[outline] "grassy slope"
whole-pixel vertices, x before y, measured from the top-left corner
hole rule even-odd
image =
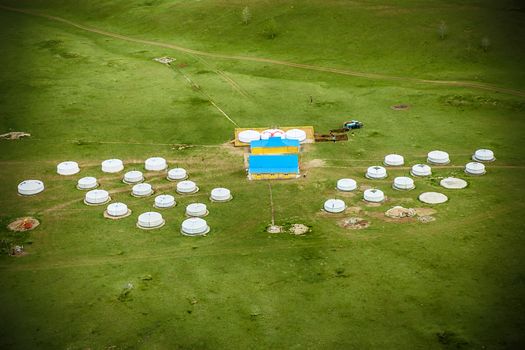
[[[384,154],[396,151],[405,155],[410,164],[422,161],[428,149],[443,148],[450,152],[456,165],[464,164],[472,150],[483,145],[497,150],[498,165],[522,165],[523,104],[519,99],[462,90],[386,83],[272,67],[216,61],[203,62],[191,57],[170,53],[189,66],[182,69],[242,125],[294,124],[312,124],[321,131],[337,125],[348,114],[359,116],[368,126],[345,144],[310,146],[302,161],[323,157],[331,168],[312,169],[305,180],[273,184],[278,222],[300,221],[312,225],[314,232],[307,237],[269,236],[261,232],[269,220],[267,184],[245,182],[241,157],[219,147],[198,147],[178,152],[170,146],[129,145],[125,142],[219,144],[230,138],[232,126],[190,89],[183,78],[150,60],[164,51],[102,38],[43,20],[2,12],[2,42],[8,49],[3,57],[1,129],[29,130],[34,136],[28,141],[0,143],[2,223],[16,216],[34,213],[42,220],[42,226],[27,238],[33,242],[29,257],[0,260],[3,278],[0,297],[6,316],[0,322],[1,345],[5,348],[102,348],[113,345],[123,348],[224,348],[228,347],[369,348],[439,348],[436,332],[455,332],[449,346],[508,348],[521,344],[524,320],[522,314],[523,272],[521,253],[523,225],[515,219],[523,210],[522,169],[491,168],[487,176],[473,179],[468,191],[450,193],[450,203],[439,208],[438,221],[431,224],[392,224],[373,218],[370,229],[359,232],[343,232],[333,219],[316,214],[324,199],[333,196],[335,179],[349,175],[364,184],[373,184],[362,177],[363,167],[378,163]],[[127,168],[141,168],[140,160],[159,154],[188,169],[203,191],[195,198],[179,198],[179,207],[164,213],[169,224],[159,231],[145,232],[132,228],[138,214],[150,209],[150,200],[133,199],[125,192],[112,196],[129,204],[135,213],[121,223],[104,221],[98,208],[85,208],[72,180],[54,176],[54,165],[65,158],[80,161],[84,175],[99,176],[105,189],[126,189],[116,177],[103,177],[96,164],[108,156],[137,161]],[[210,204],[212,233],[207,239],[186,240],[177,233],[185,205],[195,199],[204,200],[211,187],[225,185],[234,191],[235,201],[224,205]],[[47,192],[34,198],[18,198],[13,190],[20,180],[37,176],[46,182]],[[394,192],[385,181],[379,183],[394,204],[417,206],[415,194]],[[210,65],[223,69],[253,96],[245,99],[211,71]],[[217,33],[211,32],[195,43],[188,32],[184,39],[193,47],[207,47]],[[116,300],[125,282],[135,283],[131,301]],[[118,28],[124,20],[92,14],[93,21]],[[404,101],[414,105],[407,113],[392,112],[387,106]],[[430,180],[417,180],[418,191],[435,188]],[[68,201],[76,201],[62,210],[44,211]],[[345,198],[348,204],[360,204],[360,194]],[[166,185],[160,177],[150,181],[152,185]],[[262,53],[274,55],[270,47],[259,47]],[[298,47],[288,55],[305,56]],[[116,141],[124,144],[104,144],[99,141]],[[443,168],[436,175],[452,174]],[[405,173],[397,169],[390,177]],[[368,209],[380,213],[385,207]],[[150,273],[152,281],[140,279]],[[461,107],[450,104],[459,99]],[[116,8],[101,8],[109,13]]]

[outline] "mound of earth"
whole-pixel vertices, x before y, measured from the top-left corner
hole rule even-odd
[[[347,218],[340,221],[340,226],[350,229],[363,229],[369,227],[370,224],[369,221],[363,219],[359,217],[349,217],[351,218]]]
[[[289,230],[290,233],[296,235],[301,235],[305,234],[310,231],[309,227],[303,224],[292,224]]]
[[[280,233],[284,231],[284,228],[282,226],[274,225],[269,225],[267,228],[267,232],[270,233]]]
[[[31,134],[23,132],[7,132],[9,133],[2,134],[0,135],[0,139],[15,140],[19,139],[23,137],[30,137],[31,135]]]
[[[394,207],[386,211],[385,214],[387,217],[394,218],[401,218],[412,217],[416,215],[416,210],[412,208],[405,208],[401,206],[394,206]]]
[[[407,110],[411,107],[407,104],[399,104],[391,106],[391,109],[396,110]]]
[[[432,216],[428,215],[423,215],[425,216],[419,216],[418,219],[420,222],[425,223],[431,222],[436,220],[436,218]]]
[[[35,228],[39,225],[39,221],[37,219],[30,217],[23,217],[17,219],[9,224],[7,227],[9,230],[17,232],[21,232],[31,230]]]

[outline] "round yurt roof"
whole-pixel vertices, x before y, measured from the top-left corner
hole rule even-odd
[[[339,179],[336,186],[338,190],[345,191],[352,191],[356,189],[357,187],[357,183],[354,179],[348,178],[342,178],[344,179]]]
[[[143,181],[144,179],[143,173],[141,171],[133,170],[125,173],[123,181],[127,183],[135,183]]]
[[[205,215],[207,212],[207,207],[205,204],[201,203],[191,203],[193,204],[189,204],[186,208],[186,213],[189,215],[193,215],[197,216]]]
[[[328,212],[337,213],[344,211],[346,207],[346,205],[344,201],[339,199],[328,199],[324,204],[324,210]]]
[[[103,172],[109,173],[113,173],[122,171],[124,167],[122,160],[118,159],[107,159],[109,160],[104,160],[101,164],[101,168]]]
[[[39,193],[43,191],[44,189],[44,184],[42,181],[38,180],[23,180],[18,186],[18,193],[22,195],[34,195]]]
[[[132,193],[135,195],[148,195],[152,193],[153,192],[152,187],[150,184],[146,183],[141,183],[134,185],[132,188]]]
[[[427,157],[428,162],[436,164],[446,164],[450,162],[449,155],[448,153],[443,151],[436,150],[428,153],[428,159]]]
[[[145,169],[151,171],[161,171],[166,169],[167,167],[167,162],[164,158],[160,157],[150,157],[152,158],[148,158],[145,162]]]
[[[414,181],[412,178],[408,177],[400,176],[402,177],[396,177],[394,180],[394,187],[398,189],[412,189],[415,187],[414,182]]]
[[[185,180],[178,183],[177,184],[177,191],[186,193],[195,191],[197,188],[195,182],[189,180]]]
[[[473,160],[480,161],[491,161],[495,160],[494,152],[488,149],[479,149],[477,150],[476,150],[473,156]]]
[[[285,135],[286,139],[297,140],[301,142],[305,141],[306,139],[306,132],[300,129],[290,129],[285,132]]]
[[[82,189],[90,189],[94,188],[98,186],[97,179],[94,177],[84,177],[80,179],[79,179],[77,183],[77,188]]]
[[[374,179],[379,179],[384,178],[387,176],[387,172],[385,168],[381,166],[372,166],[367,169],[366,177]]]
[[[470,174],[480,175],[485,173],[485,165],[481,163],[477,162],[468,162],[465,167],[465,171]]]
[[[175,205],[175,200],[174,196],[165,194],[166,195],[160,195],[156,197],[155,198],[155,206],[160,207],[170,207]]]
[[[261,139],[265,140],[270,138],[271,137],[275,137],[286,138],[286,134],[283,130],[279,129],[266,129],[268,130],[264,130],[261,134]]]
[[[190,235],[200,235],[205,234],[209,232],[209,227],[204,219],[198,218],[190,218],[183,221],[181,226],[181,230],[183,234]]]
[[[215,200],[226,200],[232,198],[230,190],[226,188],[213,188],[211,192],[211,198]]]
[[[431,175],[431,167],[425,164],[417,164],[411,167],[411,173],[416,176],[427,176]]]
[[[128,212],[128,208],[126,204],[119,202],[115,202],[117,203],[112,203],[107,206],[107,213],[111,216],[116,216],[114,217],[122,216],[126,215]]]
[[[183,168],[173,168],[168,171],[168,177],[169,179],[178,180],[185,179],[187,176],[187,171]]]
[[[239,141],[245,143],[249,143],[252,141],[260,140],[261,136],[261,135],[258,131],[252,130],[246,130],[239,132],[238,137]]]
[[[388,154],[390,155],[386,155],[384,159],[384,164],[390,166],[400,166],[404,164],[404,157],[400,155],[396,154]]]
[[[164,220],[161,214],[157,212],[146,212],[138,216],[138,221],[137,223],[139,227],[146,228],[154,228],[159,227],[164,224]]]
[[[85,197],[85,201],[88,203],[93,204],[99,204],[104,203],[109,200],[109,195],[108,191],[103,190],[99,189],[95,189],[97,190],[92,190],[86,193]]]
[[[384,192],[378,189],[367,189],[366,191],[365,189],[363,196],[366,201],[373,202],[380,202],[384,200],[385,199]]]
[[[57,165],[57,173],[61,175],[72,175],[77,174],[80,170],[80,169],[77,162],[71,161],[64,161],[66,162],[62,162]]]

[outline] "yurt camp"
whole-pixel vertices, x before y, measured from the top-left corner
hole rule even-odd
[[[187,219],[182,222],[181,229],[181,234],[188,236],[200,236],[205,235],[210,232],[210,228],[205,220],[201,218],[193,217]]]
[[[18,185],[18,193],[21,195],[25,196],[29,196],[37,194],[43,191],[44,191],[44,184],[42,181],[38,180],[25,180]]]

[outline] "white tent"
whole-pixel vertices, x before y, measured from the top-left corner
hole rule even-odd
[[[482,175],[486,173],[485,166],[484,164],[477,162],[470,162],[466,164],[465,168],[465,172],[470,175]]]
[[[433,164],[440,165],[444,165],[450,163],[449,155],[447,152],[436,150],[437,151],[432,151],[428,153],[427,162]]]
[[[261,135],[258,131],[252,130],[246,130],[239,132],[238,137],[239,141],[245,143],[249,143],[252,141],[260,140],[261,136]]]
[[[378,203],[383,202],[385,199],[384,192],[378,189],[369,189],[365,190],[364,195],[363,197],[365,201],[369,202]]]
[[[189,180],[185,180],[178,183],[177,184],[176,189],[178,193],[183,194],[189,194],[197,192],[199,189],[194,182]]]
[[[170,195],[160,195],[156,197],[155,198],[155,202],[154,206],[158,208],[168,208],[172,207],[176,205],[176,202],[174,196]]]
[[[104,160],[101,164],[101,170],[106,173],[114,173],[122,171],[124,167],[122,160],[118,159],[107,159],[109,160]]]
[[[477,150],[476,150],[472,158],[475,161],[486,162],[490,162],[495,160],[494,152],[488,149],[479,149]]]
[[[142,172],[141,171],[133,170],[134,171],[129,171],[125,173],[123,180],[124,183],[129,184],[136,184],[141,182],[144,181],[144,177]]]
[[[146,212],[138,216],[137,226],[140,228],[147,229],[152,229],[162,227],[165,223],[165,221],[160,213],[156,212]]]
[[[73,161],[64,161],[66,162],[62,162],[57,165],[57,173],[60,175],[72,175],[76,174],[81,171],[77,163]]]
[[[211,190],[211,195],[210,199],[213,201],[219,202],[223,202],[228,201],[232,199],[232,196],[230,190],[225,188],[215,188]]]
[[[384,157],[384,164],[388,166],[402,166],[404,163],[404,157],[400,155],[396,154],[390,154]]]
[[[357,183],[355,180],[348,178],[342,178],[344,179],[339,179],[336,186],[339,191],[352,191],[356,189],[357,187]]]
[[[409,177],[405,177],[401,176],[403,177],[397,177],[394,179],[393,186],[394,189],[403,190],[410,190],[415,188],[414,180]]]
[[[148,158],[145,162],[145,169],[149,171],[162,171],[166,169],[167,169],[167,162],[164,158],[160,157],[151,157],[153,158]]]
[[[86,193],[84,203],[90,205],[99,205],[104,204],[110,201],[111,199],[108,192],[104,190],[96,189],[97,190],[92,190]]]
[[[128,216],[129,213],[130,215],[130,210],[129,210],[127,205],[123,203],[119,202],[115,202],[117,203],[112,203],[107,206],[106,213],[109,216],[115,218]]]
[[[385,168],[381,166],[372,166],[368,168],[366,173],[366,177],[370,179],[383,179],[387,177],[387,172]]]
[[[94,177],[84,177],[80,179],[79,179],[77,183],[77,189],[84,190],[94,189],[94,188],[98,187],[98,183],[96,178]]]
[[[206,205],[202,203],[191,203],[193,204],[189,204],[186,208],[186,215],[192,217],[200,217],[208,215],[208,211]]]
[[[417,164],[411,167],[411,174],[414,176],[418,176],[420,177],[425,176],[429,176],[432,174],[431,167],[425,164]]]
[[[153,190],[151,185],[147,183],[141,183],[134,185],[132,188],[132,195],[138,197],[144,197],[153,194]]]
[[[205,220],[200,218],[190,218],[185,220],[184,220],[181,226],[181,233],[188,236],[194,236],[205,235],[210,232],[210,228]]]
[[[34,195],[44,191],[44,184],[42,181],[38,180],[25,180],[18,185],[18,193],[22,195],[27,196]]]
[[[343,212],[346,208],[346,206],[345,202],[339,199],[328,199],[324,204],[324,210],[330,213],[339,213]]]
[[[172,180],[176,181],[179,180],[183,180],[187,179],[188,175],[186,170],[182,168],[173,168],[168,171],[168,177],[167,175],[168,180]]]
[[[303,142],[305,141],[307,136],[305,131],[304,131],[300,129],[290,129],[285,132],[285,137],[286,139],[297,140],[302,143]]]
[[[286,137],[286,133],[283,130],[279,129],[266,129],[268,130],[264,130],[261,134],[261,138],[262,140],[266,140],[270,138],[271,137],[279,137],[283,139],[287,138]]]

